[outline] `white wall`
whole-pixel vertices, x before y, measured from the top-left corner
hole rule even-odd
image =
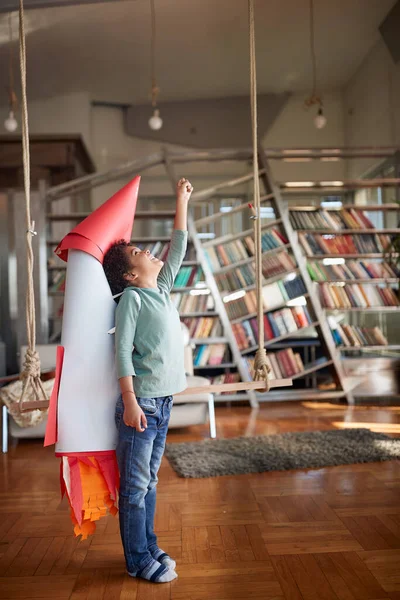
[[[323,93],[324,107],[324,113],[327,118],[327,125],[321,130],[316,129],[313,120],[318,111],[316,107],[304,109],[304,101],[308,94],[296,94],[291,97],[263,140],[264,147],[304,148],[311,147],[317,147],[336,148],[344,145],[344,126],[342,97],[341,92],[339,90]],[[272,161],[273,174],[277,181],[326,180],[341,180],[344,175],[344,161],[326,161],[294,162]]]
[[[341,93],[337,91],[324,95],[325,110],[328,121],[326,128],[318,131],[312,122],[317,109],[304,110],[305,93],[292,96],[263,141],[264,146],[296,148],[314,146],[338,147],[343,145],[344,139],[342,100]],[[159,151],[160,147],[158,143],[131,137],[125,134],[123,123],[123,112],[117,108],[93,107],[91,113],[91,123],[93,158],[99,170],[107,170],[127,161],[142,157]],[[341,179],[344,174],[344,163],[315,161],[308,163],[295,163],[272,161],[272,169],[278,181],[310,179],[331,180]],[[190,176],[197,190],[250,171],[250,166],[233,162],[203,163],[182,166],[175,174]],[[165,171],[161,168],[144,172],[141,188],[142,194],[163,194],[168,187]],[[111,184],[98,189],[94,194],[94,206],[98,206],[117,189],[118,184]],[[185,150],[185,148],[172,145],[165,145],[173,150]],[[238,193],[244,188],[237,188]]]
[[[346,145],[353,146],[400,146],[400,65],[395,65],[384,43],[380,40],[367,56],[359,68],[345,87],[343,93],[345,136]],[[348,177],[356,177],[362,175],[379,162],[375,159],[348,161]]]
[[[29,122],[31,134],[47,134],[78,133],[82,135],[98,169],[102,171],[161,150],[161,143],[134,138],[125,134],[122,109],[91,106],[89,93],[81,92],[46,99],[39,101],[29,102]],[[291,97],[263,141],[264,146],[275,147],[295,147],[322,146],[335,147],[343,145],[344,137],[342,99],[339,90],[324,94],[325,111],[329,122],[324,130],[317,130],[312,122],[317,109],[304,110],[304,100],[307,94],[297,94]],[[192,178],[195,189],[201,189],[246,173],[251,169],[250,165],[233,162],[203,163],[182,166],[176,169],[176,177],[184,175]],[[343,163],[326,162],[292,163],[274,161],[272,166],[275,177],[278,181],[309,179],[339,179],[343,177]],[[170,186],[163,168],[156,168],[143,173],[141,189],[142,195],[170,193]],[[93,207],[98,206],[121,186],[121,181],[96,189],[93,195]],[[172,145],[165,145],[173,150],[185,150],[185,148]],[[231,190],[239,193],[246,190],[248,186]],[[1,108],[0,114],[6,116],[7,108]]]
[[[30,102],[28,88],[28,106],[29,128],[30,134],[81,134],[89,150],[91,146],[90,115],[91,107],[89,94],[85,92],[72,93],[64,96],[57,96]],[[8,107],[2,107],[0,110],[1,119],[3,122],[8,113]],[[21,126],[20,119],[17,114],[19,125],[17,133],[21,133]]]

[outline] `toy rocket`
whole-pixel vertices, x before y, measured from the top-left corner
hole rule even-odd
[[[45,445],[56,444],[56,456],[61,457],[60,476],[62,494],[66,493],[70,505],[75,534],[85,538],[95,530],[95,522],[109,511],[115,515],[117,511],[118,469],[115,453],[117,434],[114,422],[115,404],[120,393],[115,364],[114,337],[107,333],[114,324],[115,303],[102,266],[104,255],[115,241],[122,239],[130,241],[136,207],[140,177],[136,177],[71,231],[59,244],[55,252],[67,265],[61,343],[57,350],[55,385],[51,395]]]

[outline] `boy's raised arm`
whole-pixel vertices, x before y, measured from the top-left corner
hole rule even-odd
[[[167,257],[158,277],[158,283],[169,291],[172,289],[174,281],[178,273],[185,255],[187,246],[187,207],[193,188],[188,180],[182,178],[177,185],[177,190],[176,211],[174,223],[174,229]]]

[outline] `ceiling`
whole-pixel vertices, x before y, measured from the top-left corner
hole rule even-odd
[[[75,91],[88,91],[93,100],[128,104],[148,102],[150,85],[150,0],[127,0],[103,3],[55,7],[26,11],[28,67],[28,90],[30,99],[57,95]],[[160,101],[207,98],[249,94],[247,0],[155,0],[157,23],[157,78],[161,90]],[[312,84],[309,33],[309,0],[255,0],[258,90],[263,93],[290,91],[308,92]],[[380,37],[378,27],[396,0],[315,0],[315,38],[320,90],[334,89],[345,84]],[[8,81],[8,15],[0,14],[0,81]],[[5,104],[8,96],[4,85],[0,88],[0,104]],[[13,18],[15,37],[18,29],[17,16],[14,12]],[[14,64],[17,71],[18,53],[14,43]]]

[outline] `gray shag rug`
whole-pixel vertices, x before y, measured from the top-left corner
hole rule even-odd
[[[300,432],[251,437],[244,437],[187,443],[167,444],[165,455],[179,476],[187,478],[199,478],[259,472],[298,469],[306,469],[349,464],[392,460],[400,458],[400,439],[393,439],[383,434],[360,428],[358,429]]]

